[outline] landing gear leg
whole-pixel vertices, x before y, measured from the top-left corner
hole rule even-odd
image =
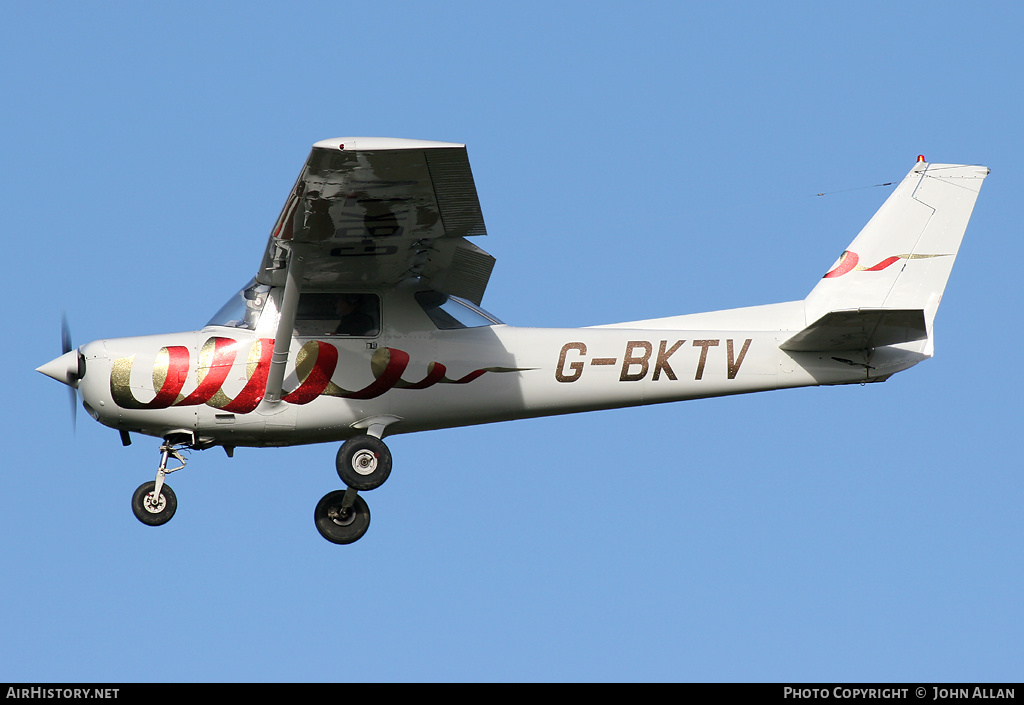
[[[349,439],[339,449],[336,460],[336,468],[339,476],[348,488],[329,493],[323,497],[317,505],[314,514],[315,523],[320,534],[328,541],[338,544],[353,543],[364,535],[369,527],[370,517],[369,508],[358,492],[372,490],[382,485],[391,473],[392,459],[390,451],[381,439],[385,428],[390,423],[400,420],[396,417],[373,417],[357,424],[355,428],[366,429],[366,433]]]
[[[143,523],[150,526],[157,526],[167,523],[173,516],[176,510],[177,504],[176,496],[170,486],[165,484],[165,475],[185,467],[186,462],[180,453],[170,441],[165,441],[161,448],[161,460],[157,472],[155,481],[143,483],[135,492],[132,499],[132,510],[138,520]],[[178,467],[167,468],[168,459],[172,457],[181,463]]]

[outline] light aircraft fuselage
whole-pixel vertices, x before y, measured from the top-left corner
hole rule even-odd
[[[382,439],[393,434],[543,416],[814,385],[879,382],[932,356],[934,317],[987,168],[919,161],[804,300],[584,328],[531,328],[505,325],[479,306],[495,259],[466,239],[486,234],[464,145],[374,138],[346,138],[316,143],[271,233],[257,274],[199,331],[93,341],[74,350],[65,334],[65,354],[38,369],[76,389],[86,410],[96,420],[119,431],[126,445],[134,432],[163,439],[157,478],[137,489],[132,508],[143,523],[157,526],[172,518],[177,501],[163,477],[185,465],[179,450],[271,446],[341,441],[336,470],[347,488],[324,496],[315,512],[316,527],[329,542],[350,543],[365,534],[370,513],[359,493],[380,486],[391,473],[391,455]]]
[[[180,433],[192,434],[198,447],[277,446],[343,440],[366,431],[359,423],[387,417],[389,435],[473,424],[823,384],[861,383],[881,379],[926,358],[907,350],[871,365],[830,354],[784,351],[778,346],[804,328],[801,308],[796,303],[720,312],[744,327],[732,329],[702,327],[699,318],[686,316],[592,328],[525,328],[500,324],[448,330],[429,330],[430,320],[407,291],[381,292],[384,325],[379,335],[362,337],[296,337],[291,342],[283,403],[266,404],[263,395],[274,342],[272,333],[213,325],[192,332],[96,341],[82,347],[88,372],[79,388],[89,414],[111,428],[159,437]],[[776,330],[756,330],[759,320],[781,321],[786,316],[791,324]],[[273,291],[263,314],[274,313]]]

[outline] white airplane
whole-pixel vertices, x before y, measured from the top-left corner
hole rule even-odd
[[[184,467],[183,449],[259,447],[342,441],[335,467],[346,488],[326,494],[315,507],[315,526],[326,540],[343,545],[360,539],[369,527],[370,512],[359,492],[378,488],[391,474],[392,456],[382,439],[387,435],[508,420],[805,386],[879,382],[933,355],[932,323],[987,169],[981,166],[917,163],[804,300],[575,329],[512,328],[479,307],[495,260],[467,239],[486,234],[465,145],[400,139],[354,137],[316,142],[272,231],[256,274],[200,331],[100,340],[73,349],[65,326],[64,354],[37,370],[76,389],[88,414],[118,431],[125,446],[134,432],[163,439],[157,477],[136,490],[131,507],[141,523],[160,526],[173,516],[178,502],[164,475]]]

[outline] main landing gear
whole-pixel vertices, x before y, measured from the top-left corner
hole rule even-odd
[[[173,517],[177,507],[176,497],[170,486],[165,484],[165,475],[185,467],[186,462],[175,446],[185,446],[167,439],[161,447],[161,459],[155,481],[143,483],[135,492],[132,499],[132,510],[138,520],[144,524],[151,526],[157,526],[165,524]],[[178,467],[167,468],[169,457],[181,462]]]
[[[348,440],[339,449],[336,460],[337,473],[348,489],[330,492],[321,499],[314,512],[314,520],[318,531],[327,540],[336,544],[348,544],[356,541],[366,533],[370,522],[369,508],[358,492],[372,490],[382,485],[390,474],[392,463],[391,452],[379,438],[369,435],[361,435]]]
[[[390,475],[393,457],[384,442],[376,435],[370,435],[378,430],[372,427],[369,433],[349,439],[339,449],[336,460],[336,470],[347,489],[329,492],[316,505],[314,519],[317,530],[327,540],[336,544],[354,543],[366,533],[370,522],[370,513],[367,503],[358,493],[380,487]],[[171,487],[165,483],[165,475],[185,467],[187,463],[180,451],[191,448],[200,449],[191,438],[181,435],[166,438],[160,448],[161,458],[155,480],[144,483],[136,490],[132,498],[132,510],[137,519],[144,524],[151,526],[164,525],[174,516],[177,506],[177,499]],[[175,467],[167,467],[170,458],[180,463]]]

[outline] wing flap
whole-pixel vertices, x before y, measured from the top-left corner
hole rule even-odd
[[[447,242],[441,244],[441,248],[451,250],[450,257],[444,260],[445,266],[439,267],[438,271],[427,275],[436,289],[452,295],[461,297],[480,305],[485,289],[495,262],[494,257],[464,239],[459,238],[452,246],[446,248]]]
[[[486,235],[482,214],[470,167],[466,150],[462,149],[439,149],[425,150],[424,154],[437,201],[440,216],[446,236],[472,237]]]

